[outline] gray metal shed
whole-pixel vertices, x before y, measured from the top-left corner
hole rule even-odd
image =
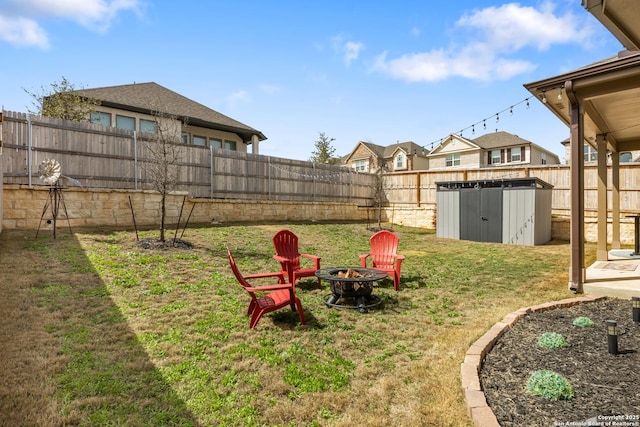
[[[537,245],[547,243],[551,238],[551,221],[552,185],[537,178],[515,178],[511,179],[500,179],[465,181],[436,182],[437,192],[436,232],[438,237],[450,238],[474,241],[524,245]]]

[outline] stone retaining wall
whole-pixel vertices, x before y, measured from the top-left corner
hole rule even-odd
[[[168,195],[166,219],[166,224],[177,224],[182,209],[181,224],[190,216],[189,224],[201,224],[235,222],[276,221],[365,221],[373,209],[344,203],[312,202],[292,202],[214,199],[197,199],[186,197],[186,192]],[[134,216],[136,225],[142,227],[157,226],[160,222],[160,196],[157,192],[98,189],[71,188],[62,190],[63,203],[58,210],[58,226],[84,227],[99,226],[132,227]],[[7,229],[37,229],[39,225],[43,229],[54,227],[47,221],[52,219],[53,210],[49,207],[43,214],[45,205],[52,198],[48,187],[41,186],[32,188],[20,185],[4,185],[3,206],[4,210],[3,227]]]
[[[181,225],[191,213],[189,224],[268,221],[361,221],[376,225],[378,218],[378,209],[374,207],[365,207],[344,203],[314,202],[261,201],[230,199],[210,199],[190,198],[183,192],[168,196],[166,221],[168,225],[177,224],[182,209]],[[59,208],[58,220],[64,222],[59,225],[75,227],[99,226],[133,227],[134,213],[136,224],[141,227],[151,227],[159,224],[160,212],[160,194],[151,191],[118,190],[78,188],[69,188],[62,191],[64,202]],[[3,212],[2,227],[8,229],[32,229],[52,227],[47,221],[53,216],[50,206],[43,215],[44,208],[51,195],[49,187],[8,184],[3,187]],[[434,229],[436,224],[436,211],[433,203],[417,207],[407,205],[386,207],[382,209],[382,221],[413,227]],[[553,217],[551,238],[569,241],[569,219],[565,217]],[[621,218],[621,240],[623,244],[634,244],[633,219]],[[585,240],[597,242],[597,218],[586,217],[585,222]],[[69,219],[68,224],[64,210],[65,206]],[[609,224],[609,240],[611,237],[611,225]]]

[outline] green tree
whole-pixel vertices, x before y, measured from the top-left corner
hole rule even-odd
[[[338,164],[340,160],[334,157],[335,149],[332,145],[333,141],[335,141],[335,138],[327,137],[324,132],[319,132],[319,139],[315,141],[314,150],[309,160],[316,163],[327,164]]]
[[[100,105],[99,101],[86,96],[83,92],[83,89],[77,89],[74,84],[70,82],[63,76],[60,81],[51,83],[49,88],[41,87],[40,93],[34,93],[24,88],[23,89],[27,94],[33,98],[32,104],[36,110],[29,109],[29,113],[45,116],[76,121],[86,121],[90,119],[91,112],[95,111],[95,106]]]

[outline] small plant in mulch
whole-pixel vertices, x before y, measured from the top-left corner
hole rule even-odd
[[[538,370],[531,375],[527,382],[527,390],[532,394],[541,396],[546,399],[551,400],[571,399],[574,395],[573,389],[569,382],[563,376],[556,372],[548,370]]]
[[[538,342],[538,346],[546,348],[563,348],[568,346],[568,345],[564,337],[560,334],[553,332],[545,332],[539,337]]]
[[[594,323],[590,318],[582,316],[583,317],[577,317],[577,318],[573,320],[573,325],[580,327],[591,327],[595,324]]]

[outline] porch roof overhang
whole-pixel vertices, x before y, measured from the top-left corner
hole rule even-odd
[[[640,117],[637,112],[640,111],[640,51],[623,51],[617,56],[582,68],[574,71],[523,85],[527,90],[539,100],[564,123],[569,127],[571,123],[571,112],[570,103],[581,104],[584,115],[584,140],[595,148],[596,135],[603,135],[607,142],[607,150],[614,152],[640,149]]]

